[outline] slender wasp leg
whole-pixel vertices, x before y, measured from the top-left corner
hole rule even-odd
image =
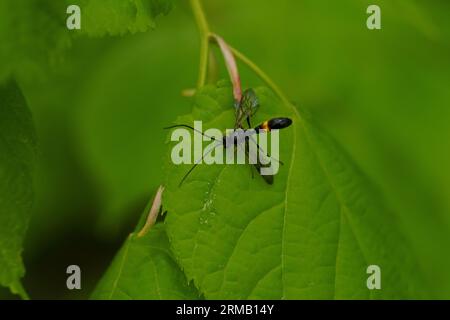
[[[180,187],[189,175],[197,166],[199,164],[203,161],[204,157],[210,153],[219,146],[220,146],[224,143],[221,142],[216,143],[218,144],[213,145],[213,147],[209,150],[207,152],[203,153],[202,157],[195,162],[195,163],[190,169],[183,177],[179,184],[179,188]]]
[[[245,152],[248,158],[250,163],[253,163],[253,166],[257,173],[269,184],[273,184],[273,175],[261,175],[261,168],[265,166],[258,161],[257,156],[255,160],[254,155],[251,154],[248,149],[248,139],[246,142]],[[252,173],[252,179],[253,177],[253,171],[251,167]],[[241,145],[240,145],[241,147],[243,146]]]
[[[219,141],[214,137],[207,135],[191,126],[184,124],[178,124],[163,128],[164,129],[169,129],[182,127],[187,128],[193,130],[193,131],[201,134],[201,135],[210,139],[218,142],[211,149],[204,153],[203,154],[201,158],[194,163],[194,164],[190,169],[183,177],[179,184],[179,188],[180,187],[189,175],[196,167],[199,163],[203,161],[204,157],[210,153],[216,148],[221,145],[223,145],[223,141]]]
[[[196,163],[190,168],[190,169],[183,177],[178,186],[178,187],[182,187],[181,186],[186,179],[189,175],[196,167],[199,163],[200,162]]]
[[[254,137],[248,136],[247,136],[249,140],[253,142],[257,147],[259,151],[267,157],[271,159],[276,161],[282,165],[284,165],[284,163],[280,160],[276,158],[271,156],[261,148],[255,139],[252,138]]]
[[[249,163],[253,163],[252,162],[250,159],[251,157],[248,151],[248,142],[246,142],[245,146],[241,144],[238,144],[237,147],[243,149],[248,159]],[[253,166],[249,166],[252,179],[254,179],[254,173]]]
[[[252,128],[250,117],[248,116],[246,119],[248,126],[248,128]]]

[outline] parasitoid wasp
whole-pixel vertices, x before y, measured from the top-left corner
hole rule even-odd
[[[199,133],[203,136],[218,142],[208,153],[220,146],[227,148],[231,146],[235,147],[244,145],[246,156],[250,158],[248,146],[250,142],[254,143],[259,151],[265,156],[270,158],[282,164],[283,162],[272,157],[261,148],[257,142],[253,139],[252,134],[258,134],[262,132],[269,132],[276,129],[277,130],[289,127],[292,123],[291,118],[283,117],[272,118],[263,122],[254,128],[252,128],[251,122],[251,118],[257,111],[259,107],[259,100],[254,90],[250,88],[244,91],[241,101],[235,103],[235,123],[234,127],[235,131],[232,133],[223,137],[222,141],[217,140],[215,137],[208,136],[189,125],[183,124],[176,124],[163,129],[169,129],[182,127],[187,128]],[[263,178],[265,182],[271,185],[274,180],[273,175],[262,175],[260,172],[263,167],[268,166],[257,160],[253,165]],[[183,177],[179,184],[180,187],[189,175],[204,158],[207,154],[203,154],[203,156],[197,161]],[[245,119],[248,128],[244,130],[243,123]],[[250,134],[247,133],[249,129],[253,129]]]

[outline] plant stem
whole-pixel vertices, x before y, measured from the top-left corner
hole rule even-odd
[[[200,56],[199,77],[197,87],[200,88],[205,85],[208,69],[209,40],[213,41],[219,45],[216,39],[221,39],[220,37],[210,32],[209,28],[200,0],[189,0],[194,14],[194,16],[199,29],[201,43],[200,46]],[[257,65],[252,60],[236,49],[227,44],[227,50],[231,51],[232,54],[243,63],[249,67],[259,78],[269,86],[282,101],[285,104],[289,106],[297,113],[296,109],[292,104],[287,97],[274,81]]]
[[[219,68],[217,58],[213,51],[211,49],[209,52],[208,68],[207,83],[216,83],[219,77]]]
[[[209,27],[206,19],[204,13],[200,0],[190,0],[191,7],[199,30],[200,36],[200,59],[198,80],[197,87],[198,89],[204,86],[206,81],[208,65],[209,43]]]
[[[291,103],[287,97],[283,92],[267,74],[258,66],[250,59],[233,47],[229,46],[229,48],[235,57],[249,67],[260,79],[267,84],[284,103],[291,106]]]

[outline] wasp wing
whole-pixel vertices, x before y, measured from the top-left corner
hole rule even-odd
[[[254,90],[250,88],[245,90],[242,96],[241,102],[239,104],[236,110],[236,127],[241,129],[242,125],[242,120],[246,119],[248,126],[251,127],[250,119],[257,111],[259,107],[259,100]]]

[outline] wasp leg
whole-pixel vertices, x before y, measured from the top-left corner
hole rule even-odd
[[[284,163],[280,160],[274,157],[270,156],[270,154],[261,148],[255,139],[252,138],[254,137],[248,136],[250,142],[251,140],[257,147],[259,151],[267,157],[273,160],[274,160],[282,165],[284,165]]]
[[[251,122],[249,115],[246,119],[248,126],[248,128],[252,128],[251,123]]]
[[[251,174],[252,179],[254,179],[254,173],[253,166],[249,166]]]

